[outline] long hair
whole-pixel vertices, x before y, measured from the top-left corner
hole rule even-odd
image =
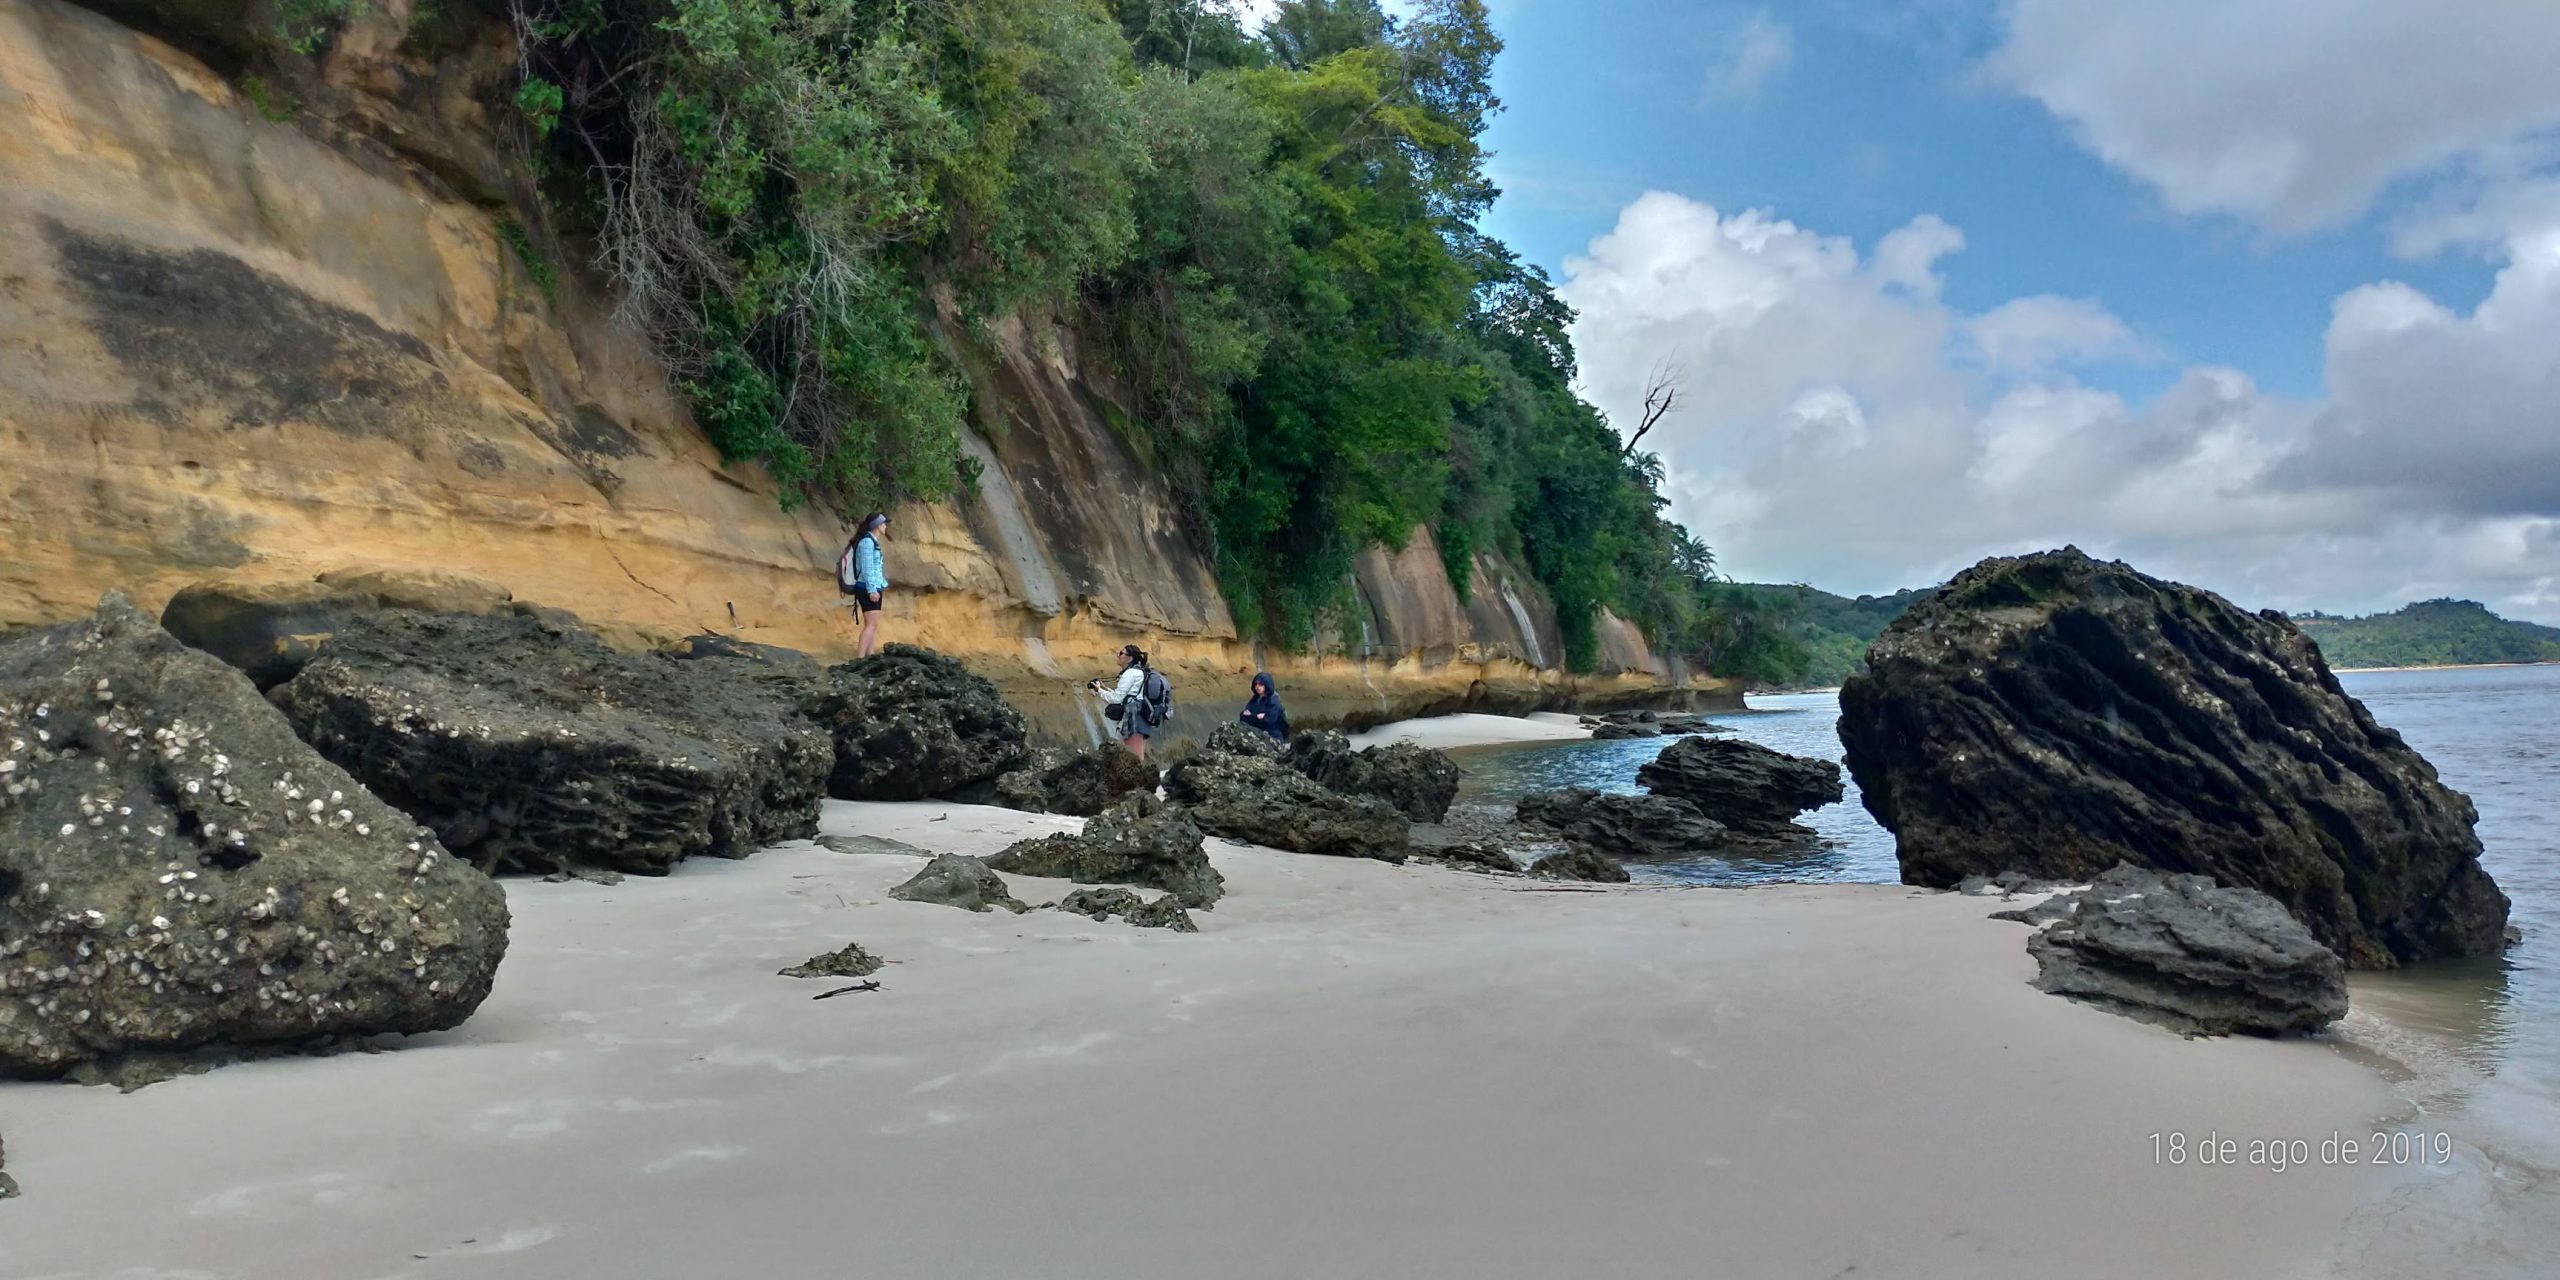
[[[1133,665],[1143,670],[1148,668],[1148,654],[1136,644],[1132,643],[1123,646],[1121,653],[1131,659]]]
[[[886,513],[876,511],[865,516],[859,524],[857,533],[853,540],[857,541],[872,534],[877,527],[887,522],[888,518]]]

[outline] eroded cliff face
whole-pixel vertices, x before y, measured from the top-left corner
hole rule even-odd
[[[638,648],[709,630],[836,658],[855,638],[830,572],[847,531],[822,512],[786,513],[761,470],[722,464],[643,345],[611,324],[608,304],[569,271],[546,293],[500,232],[521,189],[489,113],[511,60],[500,25],[426,49],[406,40],[406,4],[388,4],[338,39],[300,117],[279,123],[196,56],[59,0],[0,1],[0,627],[85,614],[110,587],[155,610],[183,586],[217,579],[282,591],[329,574],[432,571],[578,614],[614,644]],[[1100,728],[1078,686],[1132,639],[1155,653],[1185,694],[1179,730],[1205,734],[1259,666],[1276,672],[1300,721],[1362,721],[1469,706],[1510,709],[1732,692],[1654,657],[1631,626],[1604,620],[1605,675],[1566,677],[1552,613],[1519,568],[1480,556],[1471,601],[1460,603],[1427,532],[1359,561],[1367,632],[1336,657],[1258,655],[1237,636],[1206,556],[1175,526],[1173,501],[1111,433],[1065,339],[1040,325],[1008,325],[980,394],[988,429],[965,443],[985,469],[974,496],[899,512],[886,556],[894,583],[887,632],[955,654],[999,683],[1049,738],[1082,739]]]

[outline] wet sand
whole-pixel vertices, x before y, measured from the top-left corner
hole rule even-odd
[[[382,1054],[246,1064],[124,1095],[60,1084],[0,1084],[0,1133],[26,1198],[0,1205],[0,1276],[470,1277],[1176,1277],[1681,1275],[2219,1277],[2359,1274],[2340,1228],[2399,1185],[2387,1170],[2156,1164],[2152,1135],[2320,1139],[2386,1119],[2396,1104],[2379,1076],[2323,1043],[2188,1040],[2033,991],[2021,926],[1984,918],[1997,902],[1876,885],[1596,889],[1213,844],[1230,895],[1188,936],[1047,912],[983,915],[885,898],[918,861],[797,844],[616,886],[509,882],[516,929],[495,995],[469,1025]],[[960,804],[828,805],[825,829],[977,855],[1078,821]],[[781,979],[773,971],[852,940],[890,959],[878,991],[810,1000],[841,981]],[[1070,886],[1015,877],[1019,897],[1045,902]]]

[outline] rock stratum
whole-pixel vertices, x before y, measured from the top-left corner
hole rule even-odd
[[[710,633],[841,659],[855,638],[829,572],[847,532],[831,515],[784,511],[760,469],[722,464],[643,345],[610,322],[611,303],[580,270],[538,276],[509,242],[530,180],[506,143],[514,54],[503,23],[418,38],[405,5],[358,6],[278,122],[222,74],[243,21],[226,10],[154,0],[98,6],[154,34],[56,0],[0,1],[0,400],[0,627],[80,618],[112,587],[154,613],[193,587],[188,623],[251,656],[263,685],[289,678],[326,630],[375,604],[420,605],[380,583],[433,571],[445,602],[567,610],[626,652]],[[886,635],[958,657],[1021,708],[1041,743],[1085,744],[1101,731],[1082,680],[1110,674],[1119,644],[1141,642],[1184,695],[1168,739],[1195,739],[1227,718],[1256,668],[1273,669],[1308,727],[1467,708],[1502,710],[1738,696],[1649,652],[1632,625],[1604,616],[1600,675],[1567,676],[1553,611],[1518,564],[1479,554],[1471,598],[1460,601],[1429,531],[1358,559],[1363,639],[1335,657],[1263,656],[1236,634],[1207,552],[1176,527],[1176,504],[1105,420],[1120,407],[1107,380],[1084,375],[1073,327],[1038,319],[1001,325],[974,389],[983,421],[962,443],[983,470],[974,496],[897,513]],[[535,229],[533,256],[556,265],[581,258]],[[246,617],[214,606],[240,596],[266,602]]]
[[[2217,596],[2067,550],[1979,563],[1887,628],[1868,654],[1869,670],[1842,688],[1840,733],[1865,805],[1895,837],[1905,881],[1950,888],[1969,875],[2008,872],[2083,881],[2120,863],[2196,875],[2268,894],[2353,967],[2382,968],[2433,957],[2494,952],[2502,946],[2508,901],[2480,865],[2473,804],[2339,686],[2313,643],[2278,613],[2248,614]]]

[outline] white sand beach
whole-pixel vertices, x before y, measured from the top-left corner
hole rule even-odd
[[[799,844],[612,887],[513,881],[513,943],[493,997],[467,1026],[387,1052],[237,1065],[125,1095],[64,1084],[0,1084],[0,1134],[25,1198],[0,1204],[0,1276],[324,1280],[403,1277],[1190,1277],[1914,1276],[2253,1277],[2332,1274],[2343,1223],[2391,1188],[2376,1170],[2155,1164],[2152,1134],[2291,1139],[2360,1132],[2394,1107],[2381,1079],[2321,1042],[2192,1041],[2033,991],[2022,926],[1984,918],[1997,902],[1886,886],[1595,888],[1211,844],[1230,892],[1190,936],[1049,912],[980,915],[885,897],[918,860]],[[1078,820],[932,802],[828,806],[824,829],[974,854]],[[877,991],[811,1000],[842,981],[783,979],[774,971],[853,940],[890,959]],[[1069,885],[1015,878],[1017,895],[1045,902]]]

